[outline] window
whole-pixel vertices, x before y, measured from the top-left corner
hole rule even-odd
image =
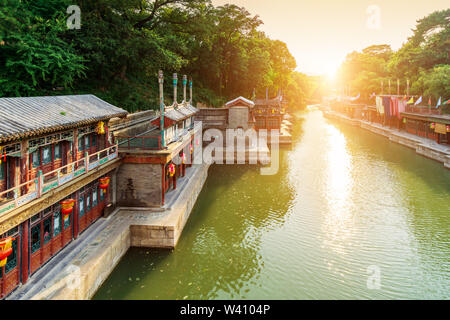
[[[61,159],[61,146],[60,144],[56,144],[54,147],[54,158],[57,159]]]
[[[99,190],[100,194],[100,201],[103,201],[104,199],[104,190],[102,189]]]
[[[31,228],[31,253],[35,253],[37,251],[41,248],[41,225],[40,223]]]
[[[85,213],[84,200],[84,195],[82,196],[80,196],[79,201],[79,215],[80,219]]]
[[[2,163],[0,165],[0,180],[3,180],[4,178],[4,166],[5,168],[4,163],[4,161],[2,161]]]
[[[45,146],[47,147],[43,147],[43,162],[42,160],[43,165],[50,163],[52,161],[51,150],[52,150],[51,146]]]
[[[41,159],[40,154],[40,149],[37,149],[36,151],[32,153],[32,166],[35,168],[40,166]]]
[[[88,213],[91,209],[91,193],[89,192],[87,192],[86,197],[86,210]]]
[[[71,213],[66,217],[68,218],[64,219],[64,230],[65,230],[71,226],[71,219],[72,213]]]
[[[97,206],[98,202],[97,200],[98,194],[98,190],[96,189],[95,188],[92,192],[92,207],[93,207]]]
[[[43,221],[43,243],[44,245],[48,243],[52,238],[52,217],[50,217]]]
[[[62,230],[61,216],[61,212],[62,211],[58,210],[54,213],[53,218],[53,237],[55,237],[60,234]]]
[[[81,137],[78,141],[78,152],[83,151],[84,149],[84,139],[82,138]]]
[[[40,213],[37,214],[32,217],[31,218],[31,223],[32,223],[39,220],[40,218]]]
[[[89,149],[90,147],[90,139],[89,135],[87,135],[84,137],[85,143],[85,149]]]
[[[12,247],[13,251],[12,252],[8,257],[7,262],[5,266],[5,274],[9,273],[12,270],[17,266],[18,261],[17,252],[17,248],[18,240],[16,239],[12,241]]]
[[[94,133],[94,135],[92,135],[92,145],[93,147],[97,145],[97,137]]]

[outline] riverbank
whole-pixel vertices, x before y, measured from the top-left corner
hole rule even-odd
[[[66,300],[83,300],[91,298],[113,270],[124,254],[132,247],[174,248],[178,241],[208,174],[209,165],[194,165],[179,182],[177,190],[172,191],[167,194],[166,205],[160,209],[156,209],[152,211],[140,211],[129,208],[118,208],[107,219],[101,219],[81,235],[76,245],[69,245],[56,257],[38,271],[31,281],[14,292],[8,299],[14,300],[18,299],[29,300],[43,299]]]
[[[434,141],[394,129],[375,123],[362,120],[349,118],[345,115],[329,110],[321,110],[325,118],[338,120],[351,125],[360,127],[364,129],[385,137],[392,141],[413,149],[419,154],[442,163],[446,168],[450,169],[450,146],[438,144]]]

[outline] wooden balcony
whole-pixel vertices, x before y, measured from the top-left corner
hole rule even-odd
[[[99,166],[104,164],[118,157],[118,144],[90,155],[86,153],[85,157],[69,164],[52,171],[44,174],[40,170],[36,178],[14,187],[0,193],[0,216],[20,207],[34,200],[38,199],[50,191],[66,184],[72,180],[81,176],[86,175],[92,170]]]

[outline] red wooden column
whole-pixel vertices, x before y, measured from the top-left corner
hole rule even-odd
[[[29,267],[28,269],[29,261],[29,250],[28,252],[29,246],[29,220],[26,220],[26,221],[22,223],[22,244],[21,242],[22,247],[21,252],[22,250],[21,259],[21,265],[22,283],[24,284],[27,282],[29,274]]]
[[[74,162],[78,160],[78,156],[77,158],[78,152],[78,129],[75,129],[73,135],[73,151],[72,162]]]
[[[25,183],[28,179],[29,163],[28,144],[28,140],[23,140],[21,143],[21,149],[20,170],[20,184]],[[28,191],[28,186],[25,186],[21,188],[22,195],[26,194]]]
[[[162,191],[161,198],[161,204],[164,205],[165,203],[165,193],[166,189],[165,174],[165,164],[161,164],[162,173],[161,182],[161,193]]]
[[[173,188],[175,191],[176,187],[176,180],[178,169],[177,167],[176,170],[175,168],[176,172],[173,176],[172,178],[173,180]]]
[[[72,212],[72,222],[73,238],[76,240],[79,234],[78,221],[79,201],[78,196],[78,192],[76,192],[75,195],[75,201],[74,208]]]

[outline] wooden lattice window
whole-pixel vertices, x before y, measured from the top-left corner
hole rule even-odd
[[[41,248],[41,225],[39,222],[38,224],[31,228],[31,253],[35,253],[37,251]]]
[[[48,217],[50,218],[45,219],[43,223],[43,243],[44,245],[51,241],[52,237],[52,217]]]
[[[84,195],[82,195],[81,197],[80,195],[79,202],[79,216],[80,218],[85,215],[85,210]]]
[[[61,146],[58,142],[58,144],[55,144],[54,149],[54,158],[57,159],[61,159]]]
[[[61,212],[62,211],[58,210],[53,214],[53,237],[55,237],[61,233],[62,229],[61,214]]]

